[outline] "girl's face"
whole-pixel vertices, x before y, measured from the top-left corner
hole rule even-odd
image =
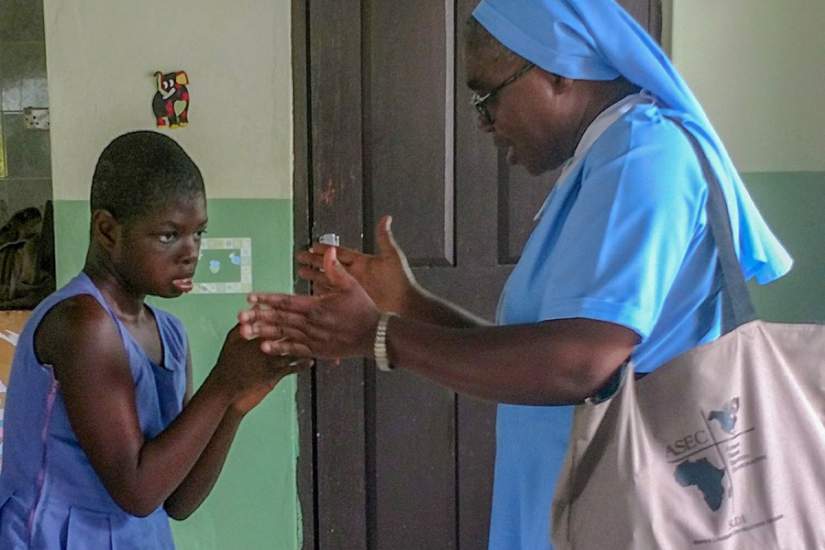
[[[113,252],[113,261],[118,272],[129,291],[139,294],[152,295],[169,298],[178,296],[192,289],[192,280],[200,253],[201,240],[207,225],[206,198],[201,194],[178,196],[147,213],[121,226],[120,236]]]

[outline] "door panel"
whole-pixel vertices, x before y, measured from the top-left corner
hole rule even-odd
[[[364,193],[372,224],[384,213],[393,215],[395,235],[413,265],[429,271],[454,270],[456,264],[454,214],[455,186],[453,152],[452,109],[453,88],[446,74],[454,74],[454,56],[445,55],[452,42],[452,7],[442,1],[403,2],[365,1],[363,26],[368,50],[364,104],[366,173]],[[375,476],[369,483],[374,503],[375,548],[455,548],[455,394],[401,371],[389,375],[369,370],[368,397],[374,403],[368,449]]]
[[[454,69],[452,56],[446,56],[448,35],[446,27],[453,10],[442,2],[400,2],[373,1],[364,3],[365,60],[364,137],[367,171],[364,191],[374,222],[382,213],[392,213],[398,226],[405,228],[397,235],[412,265],[452,265],[454,261],[454,188],[452,124],[445,113],[453,114],[451,89],[445,98]]]
[[[393,233],[409,257],[416,277],[426,288],[491,320],[499,293],[533,225],[533,218],[557,176],[530,177],[521,168],[511,169],[490,138],[476,128],[477,121],[464,80],[462,29],[477,0],[390,2],[383,0],[293,0],[293,36],[296,107],[296,246],[301,249],[322,233],[337,232],[344,246],[374,250],[373,227],[382,214],[393,214]],[[493,468],[495,405],[455,394],[403,371],[380,373],[362,361],[345,361],[341,366],[323,365],[299,377],[301,452],[299,471],[305,550],[486,549]],[[660,8],[657,0],[631,0],[623,3],[655,36],[659,36]]]

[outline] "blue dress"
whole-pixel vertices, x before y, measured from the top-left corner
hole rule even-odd
[[[632,329],[640,338],[632,357],[637,372],[649,372],[685,351],[718,338],[721,327],[720,279],[717,267],[717,251],[707,225],[705,210],[707,187],[699,162],[683,131],[669,118],[678,114],[652,104],[641,103],[618,111],[619,103],[599,117],[592,126],[603,126],[589,149],[578,153],[548,198],[539,219],[503,291],[498,317],[499,324],[525,324],[557,319],[586,318],[614,323]],[[550,510],[556,482],[566,453],[572,418],[572,408],[506,405],[498,405],[496,459],[489,550],[550,550]],[[610,123],[602,123],[603,117],[611,117]],[[747,215],[742,210],[732,215]]]
[[[174,548],[168,516],[162,506],[143,519],[126,513],[114,502],[91,465],[70,424],[59,386],[51,368],[38,362],[34,352],[34,333],[45,315],[60,302],[77,295],[91,295],[112,315],[126,349],[135,386],[136,406],[142,432],[147,439],[155,438],[181,412],[186,385],[187,338],[180,321],[164,311],[152,308],[159,330],[163,349],[163,365],[154,364],[115,315],[100,292],[86,275],[81,273],[65,286],[44,300],[35,310],[20,336],[9,383],[5,413],[5,443],[0,486],[0,546],[3,550],[34,549],[132,550],[141,549],[164,550]]]

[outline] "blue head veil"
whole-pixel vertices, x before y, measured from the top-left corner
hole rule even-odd
[[[712,167],[721,183],[730,212],[735,244],[743,271],[748,278],[755,277],[761,283],[767,283],[785,274],[793,264],[791,258],[769,229],[746,190],[728,154],[698,101],[662,50],[625,10],[613,0],[482,0],[473,13],[474,17],[501,43],[517,54],[549,72],[573,79],[590,80],[612,80],[621,76],[648,91],[699,140]]]

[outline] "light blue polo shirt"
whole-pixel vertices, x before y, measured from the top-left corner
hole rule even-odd
[[[719,337],[721,320],[716,250],[707,225],[705,210],[707,188],[698,159],[679,126],[664,116],[669,111],[651,104],[635,104],[608,126],[552,191],[518,263],[504,288],[499,310],[499,324],[521,324],[568,318],[588,318],[615,323],[633,329],[641,338],[632,355],[638,372],[649,372],[680,353]],[[551,548],[549,518],[554,488],[566,451],[573,407],[551,407],[499,405],[497,421],[497,451],[489,549],[494,550],[545,550]]]

